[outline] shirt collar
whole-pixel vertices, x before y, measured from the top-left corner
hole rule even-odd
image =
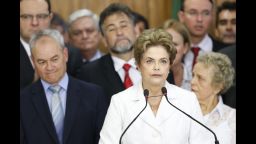
[[[21,38],[23,37],[20,37],[20,40],[28,55],[31,56],[31,52],[30,47],[28,43]]]
[[[112,60],[113,60],[114,64],[115,71],[120,71],[118,70],[122,69],[123,65],[126,63],[130,64],[132,68],[136,69],[136,67],[137,67],[135,63],[135,59],[133,58],[132,58],[127,62],[117,57],[113,56],[111,56]]]
[[[219,101],[215,108],[208,114],[206,115],[212,115],[214,113],[218,113],[220,117],[223,117],[224,113],[223,106],[223,104],[224,106],[223,101],[221,96],[218,96],[218,99]]]
[[[141,80],[133,86],[130,88],[135,89],[136,93],[137,94],[139,94],[139,96],[138,95],[133,95],[132,100],[142,100],[146,99],[144,97],[144,90],[142,84],[142,80]],[[168,99],[172,100],[178,98],[178,97],[175,93],[177,92],[174,92],[174,91],[178,90],[174,88],[172,84],[171,84],[167,81],[165,81],[165,86],[167,90],[168,92],[169,90],[169,94],[167,91],[167,95]],[[142,96],[140,96],[141,95],[142,92]]]
[[[213,43],[211,38],[210,38],[208,34],[207,35],[206,34],[202,40],[198,45],[192,44],[192,47],[198,47],[196,46],[201,47],[199,48],[205,52],[209,52],[212,51],[213,47]]]
[[[63,89],[66,91],[67,91],[68,81],[69,81],[67,73],[66,72],[62,79],[58,82],[58,86],[59,84],[62,88]],[[42,84],[45,91],[47,91],[50,86],[52,86],[52,85],[45,81],[41,79]]]
[[[100,58],[102,55],[102,53],[98,50],[97,50],[94,56],[90,59],[87,61],[91,62],[95,60]],[[87,60],[83,58],[83,62],[86,62]]]

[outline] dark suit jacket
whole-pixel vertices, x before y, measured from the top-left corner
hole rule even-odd
[[[21,42],[20,43],[20,89],[22,89],[33,82],[34,76],[34,70],[29,58],[29,57],[26,52],[24,47],[23,46]]]
[[[82,66],[80,70],[78,71],[77,78],[85,81],[94,83],[103,87],[107,95],[108,99],[107,101],[109,105],[111,98],[111,96],[121,91],[125,90],[125,88],[121,79],[119,76],[119,74],[115,71],[113,61],[110,54],[108,54],[101,57],[101,58],[88,64]],[[172,73],[170,73],[167,79],[169,82],[173,84],[174,82]]]
[[[75,48],[69,44],[66,44],[66,46],[68,50],[68,55],[69,55],[67,63],[67,73],[72,76],[75,77],[76,74],[78,69],[83,65],[82,58],[83,58],[78,48]]]
[[[236,108],[236,79],[235,77],[233,85],[231,87],[227,92],[222,95],[223,98],[223,102],[228,105],[234,108]],[[227,55],[230,59],[235,70],[236,72],[236,45],[232,45],[232,46],[227,47],[220,50],[219,52]]]
[[[229,46],[229,45],[216,40],[212,37],[210,35],[211,40],[212,38],[213,43],[213,47],[212,51],[216,52],[224,48],[225,47]]]
[[[99,137],[99,133],[101,129],[105,116],[107,109],[106,104],[104,99],[103,90],[98,86],[77,80],[69,76],[69,82],[67,91],[66,110],[65,114],[64,127],[63,138],[64,144],[98,144]],[[58,144],[57,136],[52,118],[48,105],[46,97],[41,81],[40,80],[35,83],[21,91],[20,100],[20,106],[21,132],[23,132],[20,139],[24,140],[24,144]]]
[[[110,101],[112,95],[124,90],[125,90],[125,88],[121,79],[116,71],[115,72],[113,61],[109,53],[99,59],[82,66],[77,75],[77,78],[85,81],[94,83],[101,86],[104,90],[107,95],[108,99],[107,98],[108,105]]]

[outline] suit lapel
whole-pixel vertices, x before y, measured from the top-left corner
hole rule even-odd
[[[167,101],[165,97],[162,97],[161,103],[159,107],[157,115],[158,115],[157,117],[157,121],[158,125],[161,125],[162,124],[167,120],[172,117],[175,112],[175,110]],[[169,101],[173,103],[175,100],[175,99],[168,97]]]
[[[157,116],[155,117],[149,105],[147,107],[143,113],[141,115],[141,119],[146,123],[156,130],[159,130],[157,131],[161,132],[161,125],[173,116],[176,110],[168,103],[165,97],[162,97],[162,99],[160,103],[160,105],[158,109]],[[167,98],[168,96],[168,99],[172,104],[177,102],[178,97],[175,95],[171,95],[171,93],[168,93]],[[175,91],[174,90],[170,85],[166,85],[167,89],[171,91]]]
[[[43,87],[40,81],[37,81],[35,85],[35,88],[32,89],[32,97],[35,108],[47,129],[50,135],[55,141],[57,144],[58,142],[57,135],[55,131],[55,129],[50,112],[46,98],[45,91],[44,93]]]
[[[138,118],[139,119],[140,119],[148,125],[154,129],[160,132],[161,130],[159,126],[157,125],[156,118],[153,113],[148,103],[147,102],[147,106],[146,108],[141,114]],[[142,109],[145,105],[145,99],[143,95],[143,91],[142,84],[141,81],[137,87],[135,87],[135,93],[133,97],[132,96],[132,100],[135,104],[136,102],[136,107],[130,107],[132,108],[134,112],[138,112],[138,111],[142,110]],[[132,117],[134,117],[133,115]]]
[[[109,89],[112,89],[113,90],[113,94],[114,94],[123,90],[125,90],[125,88],[124,87],[121,79],[117,72],[116,72],[114,68],[114,64],[112,59],[110,55],[108,55],[110,54],[106,55],[105,59],[103,59],[102,63],[103,69],[103,73],[105,73],[106,81],[107,82],[108,82]]]
[[[78,86],[70,76],[69,78],[69,82],[67,92],[66,109],[64,125],[64,131],[63,138],[64,142],[66,141],[69,135],[74,122],[75,118],[77,114],[80,102],[79,85]]]

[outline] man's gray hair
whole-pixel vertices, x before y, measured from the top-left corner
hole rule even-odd
[[[35,46],[36,42],[41,38],[47,36],[45,37],[49,37],[53,39],[63,48],[65,48],[64,39],[60,32],[58,30],[50,29],[46,29],[42,30],[32,35],[32,36],[29,43],[31,51]]]
[[[69,28],[71,24],[78,19],[82,17],[91,17],[93,20],[98,30],[99,30],[99,26],[98,22],[99,24],[99,19],[98,15],[87,9],[80,9],[75,11],[69,16],[68,21]]]

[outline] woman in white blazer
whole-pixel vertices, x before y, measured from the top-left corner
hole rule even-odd
[[[176,50],[172,41],[172,36],[163,30],[157,29],[145,30],[140,36],[139,36],[134,45],[134,54],[138,69],[141,73],[142,77],[141,81],[133,86],[117,94],[113,95],[100,135],[100,144],[118,144],[122,133],[121,144],[207,144],[206,140],[209,138],[210,132],[205,129],[200,125],[170,105],[165,98],[161,90],[164,86],[167,90],[167,98],[171,103],[200,121],[202,120],[202,115],[200,111],[200,107],[195,94],[191,92],[170,84],[166,80],[170,69],[176,54]],[[123,135],[123,132],[127,127],[146,105],[146,98],[148,104],[145,109],[127,130]],[[143,93],[146,88],[149,92],[149,96],[145,98]]]

